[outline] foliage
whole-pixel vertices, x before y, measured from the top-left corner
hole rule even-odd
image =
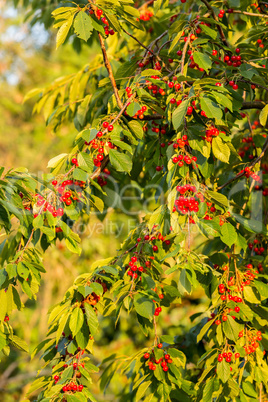
[[[99,369],[94,363],[94,346],[103,317],[110,317],[117,326],[125,312],[134,318],[144,336],[149,338],[151,345],[130,356],[116,354],[104,360],[100,386],[105,391],[118,370],[128,381],[119,393],[120,401],[172,401],[250,401],[267,397],[267,305],[268,295],[267,272],[267,165],[264,158],[268,147],[267,126],[267,16],[265,3],[256,8],[248,2],[228,1],[228,9],[220,10],[221,2],[152,0],[141,6],[130,1],[90,0],[83,4],[63,3],[47,13],[46,2],[31,4],[32,24],[39,18],[49,27],[51,11],[57,33],[56,47],[72,40],[74,48],[83,52],[90,46],[100,45],[102,53],[78,72],[58,78],[49,86],[33,90],[25,96],[25,101],[37,96],[34,111],[43,113],[47,124],[56,131],[69,119],[78,131],[72,150],[54,157],[48,162],[49,173],[41,179],[22,169],[1,170],[0,212],[1,226],[6,238],[1,244],[0,298],[1,302],[0,348],[3,355],[8,355],[11,345],[27,352],[27,344],[14,333],[11,323],[13,310],[23,310],[21,294],[35,300],[45,270],[42,259],[57,241],[63,241],[70,252],[80,255],[82,250],[76,224],[96,214],[103,220],[110,208],[124,208],[124,195],[133,197],[138,187],[146,210],[148,199],[155,208],[129,234],[115,256],[94,262],[88,273],[79,276],[67,291],[63,300],[49,310],[48,334],[33,354],[42,352],[43,368],[52,367],[50,373],[39,376],[29,390],[40,401],[96,401],[90,385]],[[188,334],[161,333],[160,317],[181,303],[182,297],[201,285],[209,302],[209,310],[191,316],[193,324]],[[195,248],[192,239],[194,231],[206,239]],[[130,201],[128,210],[136,206]]]

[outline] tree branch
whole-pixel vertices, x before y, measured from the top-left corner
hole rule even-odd
[[[201,0],[206,6],[211,13],[211,14],[213,18],[216,22],[219,22],[218,18],[215,13],[212,7],[207,0]],[[217,24],[217,28],[223,42],[228,48],[229,46],[224,33],[222,27]]]
[[[249,166],[250,168],[254,166],[256,164],[262,159],[266,152],[268,148],[268,137],[267,137],[265,142],[261,153]],[[218,190],[220,190],[224,188],[241,177],[244,176],[245,173],[243,172],[237,175],[218,188]]]
[[[184,47],[183,48],[182,58],[180,71],[181,75],[183,75],[183,71],[185,63],[186,52],[188,47],[188,45],[190,41],[190,35],[189,35],[186,42],[185,43]]]
[[[108,73],[113,89],[116,100],[119,107],[120,108],[124,107],[119,96],[118,88],[117,88],[114,76],[112,70],[111,65],[108,58],[105,46],[104,40],[100,33],[98,33],[99,40],[101,47],[103,55],[103,57],[106,69],[107,69]]]
[[[253,102],[243,102],[241,109],[241,110],[250,109],[263,109],[265,106],[266,105],[265,102],[257,101]]]

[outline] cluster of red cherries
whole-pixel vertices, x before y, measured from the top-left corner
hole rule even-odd
[[[254,145],[253,136],[243,137],[242,142],[244,144],[250,144],[248,145],[244,145],[244,146],[240,148],[238,153],[241,158],[244,158],[247,151],[249,151],[251,147],[255,148],[255,143]],[[255,157],[254,156],[251,151],[251,153],[248,156],[249,160],[251,160]],[[257,120],[254,124],[254,126],[256,122],[258,125],[258,121]]]
[[[227,363],[231,363],[233,358],[238,359],[240,358],[240,354],[241,353],[237,352],[233,354],[230,350],[230,352],[226,351],[222,351],[218,356],[218,362],[222,362],[224,358]],[[230,367],[230,371],[232,371],[232,367]]]
[[[147,106],[143,105],[145,106],[140,107],[142,108],[138,110],[132,118],[135,119],[139,118],[141,120],[145,119],[144,118],[144,114],[147,110]],[[128,116],[128,114],[129,113],[125,112],[125,115]],[[130,87],[127,87],[126,90],[127,92],[127,89]]]
[[[130,261],[126,267],[127,273],[131,278],[135,279],[139,278],[140,281],[142,277],[138,275],[141,274],[151,267],[151,261],[147,260],[144,264],[146,266],[142,266],[142,262],[137,261],[139,260],[141,256],[136,252],[133,253],[135,254],[131,257]],[[160,233],[156,233],[156,234],[151,236],[148,234],[144,235],[144,237],[138,237],[137,240],[136,246],[137,248],[140,242],[145,243],[149,242],[149,243],[157,241],[162,241],[166,246],[170,246],[171,242],[168,238],[167,241],[164,236]],[[154,253],[158,252],[158,246],[155,244],[152,245],[152,250]],[[154,259],[154,257],[150,255],[149,259]],[[161,296],[160,299],[162,298]]]
[[[110,176],[111,172],[106,168],[105,168],[102,175],[98,176],[97,180],[99,185],[102,187],[106,185],[107,185],[107,181],[106,179]]]
[[[114,30],[109,28],[109,23],[105,16],[103,16],[103,11],[101,9],[97,9],[96,12],[97,17],[104,25],[104,29],[105,33],[107,36],[116,34],[115,33]],[[90,10],[90,14],[94,15],[94,12],[91,8]]]
[[[251,177],[254,180],[258,182],[262,181],[261,180],[260,176],[256,174],[252,171],[250,167],[246,167],[245,169],[241,170],[238,174],[238,175],[243,174],[247,178]]]
[[[199,210],[199,204],[200,202],[204,202],[204,198],[202,194],[197,191],[196,187],[189,184],[187,184],[183,186],[177,186],[176,189],[179,194],[180,194],[179,198],[175,200],[175,205],[173,208],[173,212],[178,211],[183,214],[187,214],[191,212],[193,212],[197,213]]]
[[[148,361],[148,366],[149,370],[153,371],[156,370],[156,364],[161,364],[162,369],[165,373],[166,372],[169,370],[168,364],[172,364],[173,361],[168,353],[165,353],[164,356],[157,360],[153,352],[149,353],[150,352],[146,352],[143,357],[144,357],[145,360]],[[157,347],[160,349],[162,348],[162,344],[160,342]]]
[[[264,253],[265,249],[261,244],[261,243],[258,239],[254,239],[253,243],[248,243],[248,245],[249,249],[255,251],[253,252],[257,254],[258,255],[262,255]]]
[[[146,21],[150,21],[150,19],[154,16],[153,12],[147,9],[146,10],[140,13],[140,15],[139,19],[136,20],[138,20],[141,19],[139,20]]]
[[[253,353],[257,350],[260,345],[258,341],[261,341],[262,339],[262,335],[261,331],[258,331],[254,329],[252,330],[247,330],[245,336],[246,334],[246,345],[243,346],[244,349],[246,354],[249,355]],[[238,334],[241,339],[244,335],[244,331],[242,331]]]
[[[72,391],[72,393],[81,392],[83,391],[84,386],[81,384],[78,385],[72,381],[67,385],[63,386],[62,390],[64,394],[65,393]]]
[[[205,133],[207,135],[203,136],[202,135],[202,139],[207,141],[211,143],[213,139],[213,137],[217,137],[220,133],[218,129],[216,127],[212,126],[208,127]],[[224,134],[226,133],[222,131]],[[206,117],[205,115],[204,117]],[[201,113],[202,115],[202,112]]]

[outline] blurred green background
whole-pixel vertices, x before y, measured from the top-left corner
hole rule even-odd
[[[47,161],[57,154],[68,151],[76,134],[74,126],[66,123],[57,134],[53,133],[50,127],[46,127],[42,115],[32,115],[33,102],[22,103],[24,96],[31,89],[45,86],[58,77],[75,72],[95,56],[97,50],[87,47],[78,55],[69,44],[56,51],[54,33],[47,34],[40,24],[31,29],[23,22],[23,10],[11,8],[10,3],[0,0],[0,152],[1,164],[7,168],[25,166],[31,173],[46,172]],[[95,217],[91,217],[87,230],[82,237],[83,254],[79,257],[72,254],[60,242],[46,253],[44,262],[47,272],[44,277],[36,303],[23,298],[27,308],[23,312],[12,315],[11,322],[16,334],[26,340],[32,352],[36,345],[44,338],[47,328],[47,312],[50,307],[61,300],[65,292],[79,274],[87,272],[94,261],[114,255],[131,228],[140,220],[139,216],[129,217],[119,211],[111,211],[102,223]],[[123,314],[115,332],[113,319],[104,318],[101,323],[101,328],[95,349],[95,364],[99,364],[104,359],[114,353],[129,355],[151,342],[145,339],[133,317]],[[25,354],[13,349],[9,357],[0,362],[0,402],[20,401],[24,399],[30,384],[43,364],[36,356],[33,360]],[[190,327],[190,316],[195,313],[206,310],[206,301],[202,299],[203,295],[201,290],[196,292],[188,299],[184,299],[182,305],[172,307],[168,314],[159,319],[164,334],[179,335],[188,331]],[[104,395],[99,389],[99,375],[94,378],[92,392],[98,401],[120,401],[118,395],[127,382],[125,377],[116,375]],[[119,234],[112,232],[116,227],[121,229]]]

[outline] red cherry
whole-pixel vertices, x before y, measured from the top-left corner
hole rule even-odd
[[[236,48],[236,50],[235,50],[238,55],[240,52],[240,48]]]
[[[234,90],[237,90],[238,89],[238,85],[236,84],[234,84],[233,87]]]
[[[105,121],[104,123],[103,121],[103,126],[106,130],[107,127],[108,129],[109,123]]]
[[[52,183],[53,186],[56,186],[58,182],[56,181],[58,180],[53,180]]]
[[[81,392],[83,390],[84,386],[81,384],[78,386],[78,390]]]
[[[160,343],[156,346],[160,349],[162,349],[163,345],[164,344]]]
[[[192,108],[191,106],[187,108],[187,115],[191,115],[193,111],[193,106]]]
[[[77,165],[78,162],[76,158],[72,158],[71,162],[73,163],[71,164]]]
[[[113,125],[109,125],[108,127],[108,131],[111,131],[109,132],[113,131],[114,127]]]
[[[154,245],[153,247],[153,251],[156,252],[158,251],[158,246]]]

